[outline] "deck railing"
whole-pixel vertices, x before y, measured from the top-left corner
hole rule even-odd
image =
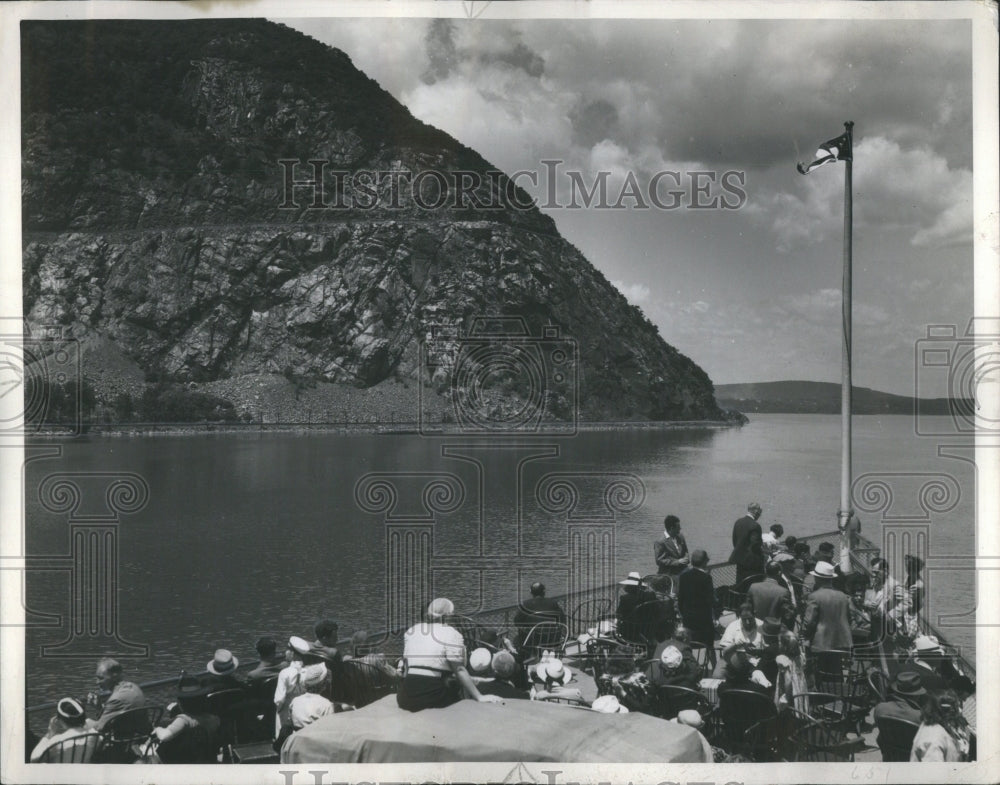
[[[519,606],[515,603],[467,613],[480,625],[500,630],[510,629]],[[574,593],[553,596],[569,614],[584,601],[596,599],[610,599],[613,606],[620,587],[615,583]],[[163,705],[175,699],[178,674],[140,684],[149,702]],[[402,653],[402,638],[405,628],[378,632],[368,638],[369,645],[376,647],[392,660]],[[852,550],[852,564],[855,571],[868,575],[869,560],[880,553],[880,548],[864,538],[859,538],[858,546]],[[25,708],[29,723],[36,733],[44,733],[46,724],[57,703],[52,701]],[[975,681],[975,666],[948,645],[945,637],[925,618],[920,617],[920,631],[933,635],[953,653],[967,674]],[[736,576],[736,565],[729,563],[719,563],[708,567],[716,587],[734,584]],[[799,538],[798,542],[804,542],[811,545],[824,541],[839,542],[839,533],[834,531]],[[576,636],[584,630],[570,618],[570,635]],[[239,671],[247,672],[256,666],[256,662],[248,661],[241,664]],[[456,612],[463,613],[462,605],[456,604]]]

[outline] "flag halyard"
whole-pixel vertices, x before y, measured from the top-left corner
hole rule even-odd
[[[847,132],[836,138],[823,143],[816,152],[816,160],[806,165],[797,163],[797,170],[804,175],[828,163],[852,160],[851,138]]]

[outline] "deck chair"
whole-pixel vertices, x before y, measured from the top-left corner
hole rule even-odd
[[[610,598],[598,598],[582,601],[569,616],[570,633],[576,635],[586,632],[590,627],[599,627],[601,621],[614,617],[612,606]]]
[[[881,717],[877,723],[878,733],[876,741],[881,751],[883,762],[909,762],[914,738],[919,728],[920,724],[899,718]]]
[[[106,722],[101,732],[105,740],[98,754],[94,756],[94,762],[109,763],[133,763],[140,755],[140,748],[148,739],[153,727],[158,724],[163,713],[163,706],[153,705],[126,710]]]
[[[685,710],[695,710],[704,718],[710,717],[713,707],[707,696],[696,690],[677,685],[658,685],[653,687],[652,713],[656,716],[665,719],[672,719]]]
[[[385,696],[396,692],[397,681],[376,665],[362,660],[354,659],[344,661],[340,677],[343,683],[345,697],[344,701],[359,709]]]
[[[864,745],[862,738],[848,739],[844,733],[811,716],[799,714],[789,709],[793,716],[797,716],[799,720],[790,734],[791,747],[795,752],[793,757],[795,762],[853,762],[856,751]]]
[[[44,751],[39,759],[38,763],[90,763],[100,751],[104,743],[104,737],[98,732],[80,734],[49,745]]]
[[[719,730],[721,738],[724,742],[721,746],[736,752],[742,752],[756,759],[769,753],[769,749],[763,747],[757,739],[747,736],[746,731],[754,725],[773,718],[778,714],[773,700],[768,696],[752,690],[731,689],[720,693],[717,716],[721,726]]]
[[[569,635],[568,626],[564,623],[553,621],[543,621],[533,626],[525,636],[520,648],[525,662],[539,658],[543,651],[551,651],[558,656],[562,655]]]

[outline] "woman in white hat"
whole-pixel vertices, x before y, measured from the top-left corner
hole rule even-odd
[[[30,762],[34,763],[39,762],[44,754],[51,746],[76,737],[95,732],[92,721],[88,722],[83,704],[71,697],[67,697],[60,700],[57,705],[57,712],[50,721],[47,733],[38,743],[30,754]],[[93,755],[96,739],[90,739],[93,748],[85,752],[84,758]],[[73,756],[66,752],[67,759]],[[82,738],[80,743],[86,743]],[[79,756],[75,759],[79,762]]]
[[[437,598],[428,606],[425,621],[413,625],[405,632],[403,657],[405,674],[397,689],[397,704],[410,712],[431,708],[444,708],[466,697],[481,702],[503,702],[498,696],[480,694],[466,667],[466,657],[464,641],[460,632],[445,622],[447,617],[454,614],[454,604],[446,598]],[[456,680],[458,689],[453,685]]]

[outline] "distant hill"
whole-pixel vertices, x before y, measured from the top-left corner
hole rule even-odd
[[[735,409],[745,413],[799,413],[840,414],[841,386],[837,383],[805,381],[778,381],[756,383],[715,385],[716,398],[720,407]],[[967,401],[953,401],[947,398],[929,398],[921,399],[887,393],[862,387],[853,387],[853,413],[858,414],[893,414],[914,415],[917,402],[922,415],[950,415],[954,403],[966,408],[970,405]]]

